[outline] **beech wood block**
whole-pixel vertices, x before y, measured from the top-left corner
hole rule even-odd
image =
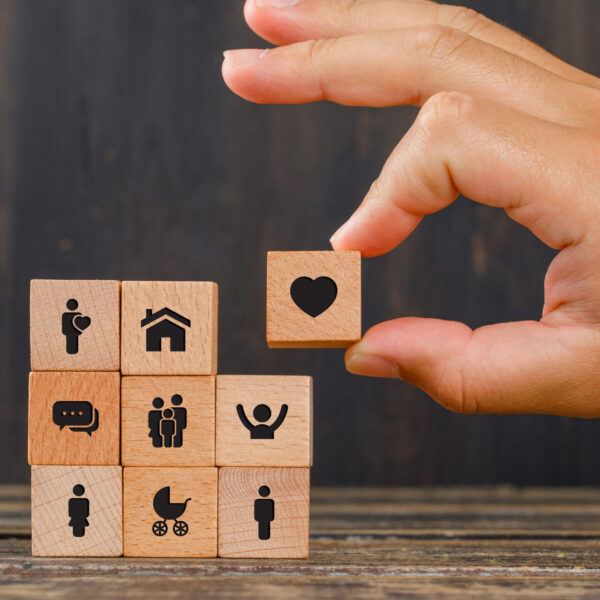
[[[28,454],[29,465],[120,465],[120,374],[116,372],[31,372],[29,378]]]
[[[84,280],[32,280],[30,286],[30,338],[32,370],[55,371],[83,370],[88,371],[118,371],[120,366],[120,283],[116,281]]]
[[[215,466],[215,376],[129,376],[122,379],[121,410],[121,425],[122,465],[129,466]]]
[[[312,465],[312,378],[308,376],[274,376],[218,375],[217,383],[217,466],[283,466],[308,467]]]
[[[267,258],[267,287],[266,336],[268,345],[273,348],[314,347],[346,347],[360,340],[361,336],[361,257],[358,251],[303,251],[299,252],[269,252]]]
[[[126,467],[124,473],[124,555],[131,557],[216,557],[217,548],[217,468],[188,468]]]
[[[31,506],[32,552],[33,556],[121,556],[122,550],[122,468],[118,466],[42,466],[34,465],[31,470]]]
[[[122,339],[121,372],[128,375],[215,375],[217,367],[217,305],[218,285],[212,282],[143,282],[127,281],[122,283],[122,310],[121,333]]]
[[[309,550],[309,516],[310,472],[309,468],[247,468],[225,467],[219,470],[219,531],[218,552],[220,557],[241,558],[307,558]]]

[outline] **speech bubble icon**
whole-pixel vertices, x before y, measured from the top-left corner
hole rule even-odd
[[[71,426],[69,430],[76,432],[83,432],[87,433],[90,438],[92,433],[98,429],[99,423],[99,417],[98,410],[94,408],[94,418],[93,422],[88,425],[84,427],[77,427]]]
[[[59,401],[54,403],[52,411],[53,413],[53,422],[60,427],[61,431],[65,426],[86,427],[93,423],[93,408],[91,403],[86,401]]]

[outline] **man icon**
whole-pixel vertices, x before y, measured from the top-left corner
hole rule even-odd
[[[73,487],[73,493],[76,497],[74,498],[70,498],[68,504],[68,514],[70,518],[69,525],[72,529],[74,537],[83,537],[85,534],[85,528],[90,525],[87,519],[89,515],[89,499],[80,497],[85,493],[84,485],[78,484]]]
[[[267,497],[270,493],[270,488],[264,485],[259,488],[258,492],[261,498],[255,500],[254,505],[254,520],[258,522],[258,536],[260,540],[266,540],[270,539],[270,524],[274,519],[274,501]]]
[[[62,315],[62,332],[66,339],[66,352],[69,354],[77,354],[79,349],[79,345],[78,341],[79,337],[83,332],[91,323],[91,317],[83,316],[81,312],[77,312],[78,304],[77,300],[73,299],[69,299],[66,304],[66,308],[71,312],[64,312]]]
[[[175,422],[175,435],[173,439],[173,447],[182,447],[183,441],[183,431],[187,426],[187,409],[181,406],[183,399],[180,394],[174,394],[171,399],[172,409]]]
[[[255,425],[249,421],[241,404],[237,404],[236,409],[241,423],[250,431],[251,439],[274,439],[274,433],[283,422],[287,414],[288,408],[287,404],[282,405],[278,416],[274,422],[270,425],[265,424],[271,417],[271,410],[266,404],[260,404],[255,407],[253,411],[253,417],[259,424]]]

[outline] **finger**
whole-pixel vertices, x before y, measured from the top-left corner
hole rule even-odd
[[[421,110],[412,127],[390,156],[359,208],[331,239],[335,250],[359,250],[366,256],[384,254],[405,239],[424,215],[439,211],[454,201],[460,193],[480,203],[504,208],[509,216],[529,229],[550,247],[558,249],[581,242],[598,216],[589,212],[596,205],[590,173],[594,172],[593,159],[598,153],[597,140],[584,132],[541,120],[497,104],[480,100],[453,91],[435,95]]]
[[[346,363],[348,370],[356,374],[383,377],[397,377],[419,387],[448,409],[462,413],[539,413],[583,417],[599,417],[600,412],[596,389],[588,383],[598,378],[600,360],[596,351],[600,342],[600,334],[588,328],[578,327],[551,327],[539,322],[506,323],[483,327],[473,331],[464,324],[433,319],[403,318],[379,324],[369,330],[360,342],[347,350]]]
[[[298,103],[327,100],[349,105],[385,106],[403,104],[421,105],[427,98],[439,91],[454,90],[497,101],[547,119],[577,125],[597,124],[598,91],[572,83],[517,57],[456,30],[437,26],[355,35],[347,37],[301,43],[261,52],[256,50],[227,51],[222,74],[228,86],[245,99],[263,103]]]
[[[351,0],[304,0],[287,3],[275,0],[270,3],[266,0],[247,0],[244,11],[248,24],[257,34],[271,42],[280,45],[315,39],[338,37],[357,33],[395,29],[424,25],[441,25],[461,30],[481,40],[506,50],[558,75],[582,84],[600,87],[599,79],[564,62],[517,33],[468,8],[428,2],[393,0],[372,0],[368,2]]]

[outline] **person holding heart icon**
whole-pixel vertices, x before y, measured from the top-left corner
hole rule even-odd
[[[66,304],[68,311],[62,314],[62,332],[66,339],[66,352],[69,354],[77,354],[79,349],[79,336],[88,328],[91,323],[91,318],[82,314],[81,312],[77,312],[78,304],[77,299],[69,299]]]

